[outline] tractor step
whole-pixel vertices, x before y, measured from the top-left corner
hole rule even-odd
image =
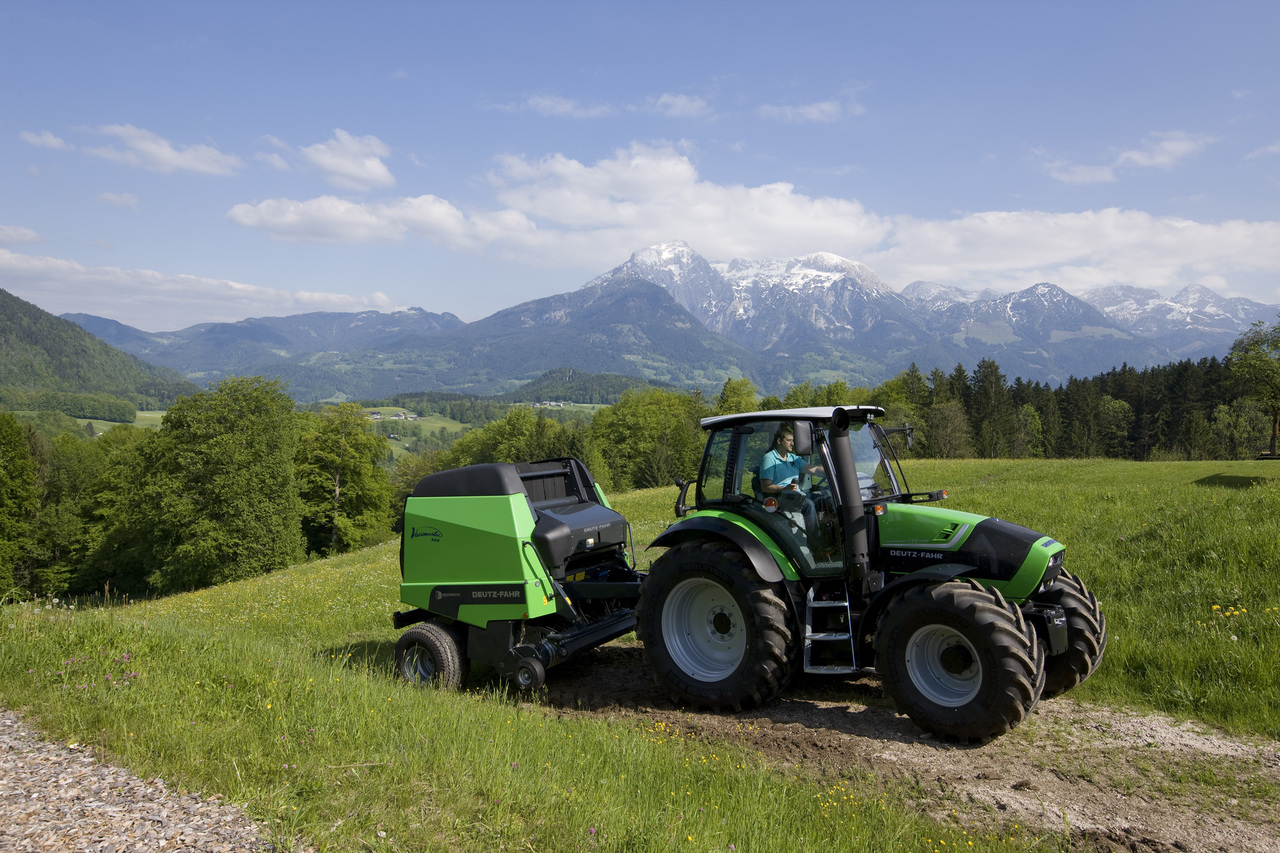
[[[816,598],[816,586],[810,587],[806,596],[804,647],[804,672],[819,674],[850,674],[857,670],[852,631],[853,620],[847,588],[842,585],[837,589],[828,588],[823,598]]]

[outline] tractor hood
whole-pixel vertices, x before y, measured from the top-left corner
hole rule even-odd
[[[1042,583],[1051,583],[1057,576],[1066,549],[1061,543],[1034,530],[1000,519],[932,506],[889,503],[877,523],[877,546],[881,563],[894,576],[945,563],[970,567],[964,574],[1003,591],[1009,598],[1020,599],[1030,596]]]

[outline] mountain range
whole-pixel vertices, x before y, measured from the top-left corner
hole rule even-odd
[[[557,367],[626,374],[711,391],[730,377],[749,376],[763,391],[780,393],[795,382],[843,380],[853,386],[878,384],[914,363],[924,372],[993,359],[1007,376],[1058,384],[1073,376],[1091,376],[1124,363],[1137,367],[1226,354],[1233,341],[1255,321],[1275,321],[1280,306],[1224,297],[1193,284],[1168,297],[1139,287],[1103,287],[1075,297],[1054,284],[1040,283],[1010,294],[973,293],[933,282],[913,282],[897,293],[865,265],[826,252],[788,259],[707,261],[681,241],[638,250],[625,263],[572,291],[526,302],[471,323],[418,308],[395,312],[323,313],[195,325],[177,332],[149,333],[91,315],[64,315],[112,345],[149,362],[177,369],[192,381],[209,382],[233,373],[282,376],[297,400],[382,398],[401,391],[434,390],[500,394]]]

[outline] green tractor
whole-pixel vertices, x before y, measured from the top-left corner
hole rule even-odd
[[[574,459],[473,466],[427,475],[405,501],[401,554],[401,600],[413,608],[392,618],[404,631],[394,651],[398,670],[409,681],[459,687],[473,661],[491,666],[521,689],[542,686],[549,668],[634,630],[659,685],[683,704],[732,710],[768,703],[799,673],[849,674],[874,669],[897,708],[926,730],[956,741],[987,741],[1021,722],[1041,698],[1060,694],[1085,680],[1101,661],[1107,642],[1105,620],[1092,593],[1063,567],[1064,546],[1051,538],[1007,521],[930,506],[946,494],[909,492],[888,438],[896,431],[875,423],[885,412],[873,406],[760,412],[705,419],[707,443],[697,482],[681,482],[674,523],[651,544],[667,549],[645,574],[636,571],[627,521],[613,509],[582,463]],[[684,505],[693,486],[694,508]]]
[[[945,492],[910,493],[888,437],[899,430],[881,428],[882,408],[864,406],[759,412],[709,418],[701,423],[709,434],[697,481],[680,483],[676,522],[651,544],[669,549],[652,564],[638,603],[636,631],[657,681],[677,702],[729,711],[763,704],[774,698],[797,673],[849,674],[874,668],[897,709],[922,728],[946,739],[983,742],[1008,731],[1027,716],[1042,697],[1056,696],[1087,679],[1104,655],[1107,639],[1105,620],[1094,595],[1063,566],[1065,546],[1047,536],[1010,522],[933,506]],[[685,506],[692,486],[695,505]]]

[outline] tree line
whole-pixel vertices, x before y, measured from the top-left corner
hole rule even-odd
[[[299,412],[278,381],[253,377],[229,379],[173,403],[157,431],[120,424],[91,440],[80,430],[46,438],[34,426],[21,424],[12,414],[0,412],[0,598],[115,591],[135,595],[184,591],[269,572],[316,555],[330,555],[373,543],[391,535],[391,496],[384,441],[369,432],[361,407],[349,403],[317,413]]]
[[[386,442],[355,403],[299,412],[278,381],[235,377],[175,402],[156,431],[121,424],[96,437],[77,426],[52,438],[0,411],[0,597],[115,591],[134,594],[168,594],[269,572],[314,555],[327,557],[392,536],[404,499],[423,476],[444,469],[485,462],[513,462],[567,456],[580,458],[609,492],[661,486],[696,475],[705,439],[699,421],[706,416],[755,410],[840,405],[877,405],[886,408],[888,425],[912,425],[916,440],[906,455],[926,457],[1104,457],[1145,460],[1253,458],[1262,449],[1275,456],[1280,426],[1280,327],[1256,324],[1223,359],[1188,360],[1139,370],[1125,365],[1097,376],[1058,385],[1007,379],[993,359],[924,375],[915,365],[875,388],[800,383],[781,396],[761,396],[749,378],[727,379],[716,397],[655,387],[629,389],[593,416],[560,420],[526,406],[508,406],[497,419],[392,462]],[[435,400],[446,407],[471,401]]]

